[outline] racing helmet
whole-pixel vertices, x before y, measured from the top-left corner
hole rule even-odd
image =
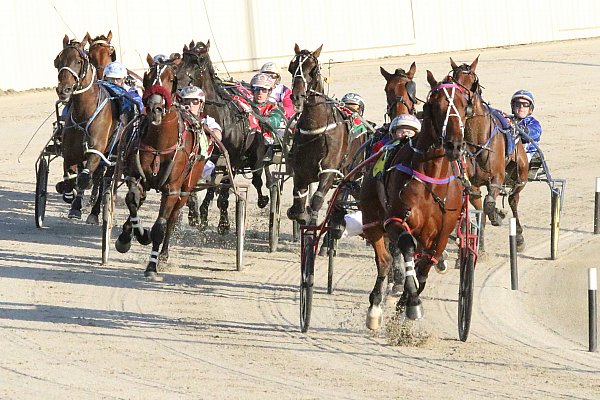
[[[341,98],[342,103],[347,104],[351,104],[358,105],[359,107],[361,116],[364,112],[365,107],[365,103],[363,99],[359,94],[353,93],[347,93]]]
[[[281,70],[275,63],[271,62],[267,62],[261,67],[259,72],[269,74],[276,75],[275,79],[276,83],[275,84],[279,83],[281,79]]]
[[[127,70],[121,63],[117,62],[112,62],[105,67],[103,73],[103,78],[108,78],[123,79],[127,77]]]
[[[511,98],[511,108],[516,100],[519,99],[523,99],[529,101],[531,105],[530,110],[531,111],[533,111],[535,104],[534,96],[533,95],[530,91],[526,90],[517,90],[519,91],[515,92]]]
[[[163,54],[158,54],[153,57],[154,64],[155,63],[164,63],[170,59],[165,55]]]
[[[418,133],[421,129],[421,123],[418,118],[411,114],[400,114],[393,119],[390,124],[389,131],[393,133],[397,128],[401,127],[405,127],[413,130]]]
[[[197,99],[204,103],[205,101],[205,94],[202,89],[196,86],[192,85],[188,86],[186,86],[181,89],[179,93],[182,99]]]
[[[254,75],[252,79],[251,78],[250,86],[254,88],[255,87],[269,89],[269,90],[273,89],[274,85],[274,80],[268,75],[264,73],[259,73],[255,75]]]

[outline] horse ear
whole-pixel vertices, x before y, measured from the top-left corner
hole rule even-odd
[[[323,43],[319,48],[314,51],[313,52],[313,56],[317,58],[319,57],[323,46]]]
[[[476,67],[477,67],[479,55],[478,55],[475,60],[474,60],[470,66],[470,70],[474,72],[475,72]]]
[[[301,51],[298,45],[299,44],[295,44],[294,50],[295,52],[295,54],[299,54]]]
[[[183,51],[184,52],[188,52],[189,50],[188,46],[186,45],[188,44],[184,44]]]
[[[80,44],[80,46],[83,50],[85,47],[91,39],[88,32]]]
[[[148,52],[147,57],[146,59],[148,64],[151,68],[154,64],[154,61],[152,56],[151,56]]]
[[[413,62],[407,74],[407,76],[409,79],[413,79],[414,75],[416,72],[416,64],[417,63]]]
[[[63,48],[65,48],[69,43],[69,39],[67,35],[65,34],[64,38],[63,39]]]
[[[458,69],[458,65],[456,64],[452,58],[451,56],[450,59],[451,68],[454,70]]]
[[[194,48],[195,46],[195,42],[196,41],[192,40],[189,45],[190,48]]]
[[[90,32],[86,32],[86,35],[84,37],[82,42],[86,41],[87,40],[89,42],[91,42],[91,37],[89,33]]]
[[[205,45],[205,46],[207,53],[210,47],[210,39],[208,40],[207,41]]]
[[[427,70],[427,80],[431,87],[431,88],[435,88],[433,87],[437,86],[437,81],[434,77],[431,71]]]
[[[388,72],[382,67],[380,65],[380,71],[382,75],[386,80],[387,81],[391,80],[390,79],[393,75]]]
[[[112,30],[109,30],[108,34],[107,35],[107,41],[110,45],[110,43],[112,39]]]

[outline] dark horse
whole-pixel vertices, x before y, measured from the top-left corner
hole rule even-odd
[[[469,196],[474,207],[479,210],[483,209],[484,213],[480,235],[480,251],[484,251],[484,232],[486,215],[494,226],[500,226],[505,215],[502,211],[496,208],[496,199],[499,194],[504,194],[503,185],[507,183],[511,190],[508,199],[517,226],[517,249],[521,251],[525,244],[517,209],[519,200],[519,195],[527,182],[528,166],[528,161],[522,141],[518,140],[510,154],[506,154],[506,139],[503,133],[500,118],[505,118],[490,107],[482,98],[482,89],[478,78],[475,72],[478,62],[478,56],[470,65],[464,64],[459,66],[450,58],[453,79],[468,92],[471,105],[468,112],[465,127],[465,139],[467,158],[467,170],[472,186],[478,188],[485,186],[488,190],[482,205],[482,195],[475,195]]]
[[[420,294],[424,288],[431,267],[441,255],[461,213],[463,193],[461,160],[464,148],[463,135],[466,108],[468,101],[465,91],[448,77],[439,84],[428,70],[427,79],[431,87],[427,102],[424,107],[422,132],[416,136],[416,146],[406,145],[398,150],[390,161],[388,171],[384,177],[386,188],[386,199],[381,200],[374,189],[375,179],[370,171],[366,175],[361,189],[360,206],[363,216],[363,233],[374,248],[378,274],[374,288],[370,295],[370,305],[367,316],[367,328],[378,329],[382,317],[381,303],[384,290],[384,284],[393,260],[385,245],[385,236],[399,248],[406,266],[406,277],[403,294],[398,305],[406,308],[407,317],[413,319],[421,318],[422,312]]]
[[[128,163],[125,168],[125,174],[129,189],[125,200],[130,214],[116,243],[117,251],[124,252],[129,250],[133,233],[141,244],[148,244],[150,238],[152,242],[151,255],[144,274],[148,279],[158,279],[157,270],[159,260],[159,250],[161,243],[160,262],[166,262],[168,258],[168,249],[170,237],[178,219],[180,209],[186,204],[189,194],[196,185],[202,173],[206,160],[199,159],[200,149],[199,135],[205,134],[193,128],[188,112],[173,104],[172,99],[176,86],[176,69],[181,59],[170,60],[155,63],[149,54],[147,60],[151,70],[144,75],[145,100],[147,113],[141,122],[139,130],[126,150]],[[138,216],[138,210],[144,200],[148,189],[154,189],[161,192],[161,203],[158,217],[149,235],[147,229],[144,229]]]
[[[330,100],[323,92],[323,80],[318,59],[323,45],[314,51],[302,50],[295,44],[295,55],[287,68],[293,77],[291,96],[296,112],[301,113],[298,119],[291,152],[294,156],[288,161],[294,173],[293,204],[287,211],[288,218],[295,220],[301,225],[309,223],[315,224],[326,195],[336,179],[344,176],[353,160],[354,156],[361,144],[359,140],[351,140],[349,122],[346,116],[341,113],[335,102]],[[308,194],[308,185],[318,181],[318,187],[312,197],[309,209],[305,207]]]
[[[264,169],[268,188],[274,183],[264,158],[267,148],[262,135],[250,130],[247,114],[240,111],[232,100],[232,96],[221,87],[222,82],[217,76],[209,55],[210,41],[205,44],[201,42],[195,43],[191,41],[189,48],[186,44],[183,49],[183,64],[177,74],[178,80],[185,84],[192,84],[201,88],[206,93],[206,101],[205,112],[216,120],[222,128],[222,142],[229,155],[232,169],[231,174],[252,172],[252,183],[258,193],[258,208],[265,208],[270,198],[262,193],[263,184],[262,175]],[[230,225],[228,216],[229,190],[225,185],[219,189],[219,195],[217,204],[220,210],[220,220],[218,226],[218,232],[223,235],[229,231]],[[201,227],[207,227],[208,212],[209,206],[214,197],[215,189],[208,189],[205,197],[199,208],[199,221]],[[190,223],[194,224],[198,220],[195,201],[190,201]]]
[[[63,49],[55,59],[54,65],[58,70],[58,85],[56,90],[60,100],[68,103],[68,112],[63,130],[62,147],[62,154],[64,161],[64,181],[58,184],[57,188],[67,202],[72,202],[68,218],[81,218],[83,191],[89,187],[93,174],[95,181],[99,182],[106,166],[111,165],[110,154],[114,152],[123,127],[119,117],[119,107],[112,102],[106,89],[97,83],[95,70],[85,50],[87,38],[81,43],[71,40],[65,35],[63,42]],[[88,223],[97,224],[101,203],[101,196],[98,196],[87,219]],[[74,199],[72,192],[76,185],[77,193]],[[108,168],[107,174],[111,174],[112,168]]]

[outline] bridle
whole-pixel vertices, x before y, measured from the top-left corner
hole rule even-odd
[[[443,81],[433,88],[431,90],[428,96],[428,101],[426,105],[428,109],[430,119],[431,117],[431,111],[429,102],[432,94],[441,90],[444,94],[449,104],[445,114],[444,122],[443,122],[441,134],[440,135],[436,124],[432,123],[434,129],[440,138],[441,141],[440,146],[446,141],[447,131],[447,127],[449,120],[453,117],[458,119],[462,137],[464,137],[464,129],[465,127],[461,116],[458,109],[454,103],[454,101],[457,91],[464,96],[464,88],[460,85],[453,81]]]
[[[303,103],[310,95],[319,94],[315,90],[321,82],[320,66],[317,59],[312,52],[303,51],[295,56],[290,63],[289,73],[292,73],[293,81],[292,92],[299,79],[301,79],[305,88],[304,93],[297,96],[292,93],[292,97],[303,99]],[[303,66],[305,62],[310,59],[314,60],[315,66],[308,72],[309,82],[307,79]],[[292,72],[292,67],[294,63],[297,63],[297,67]]]
[[[87,75],[88,70],[91,69],[94,76],[96,73],[95,67],[90,63],[88,55],[85,51],[75,44],[67,44],[55,59],[55,66],[58,70],[58,77],[64,69],[67,71],[74,77],[76,82],[73,85],[73,90],[72,95],[76,95],[86,91],[94,84],[94,79],[92,78],[87,86],[83,87],[82,85]],[[59,68],[59,62],[63,53],[70,48],[75,49],[83,61],[83,63],[78,73],[68,66],[63,66]]]
[[[403,95],[398,96],[395,91],[397,86],[403,82],[401,81],[396,83],[393,88],[395,96],[392,100],[388,98],[387,105],[386,115],[391,119],[393,119],[392,112],[395,107],[399,103],[405,106],[410,114],[416,115],[416,110],[415,105],[417,102],[416,95],[411,93],[411,92],[407,85],[411,84],[413,88],[416,93],[415,83],[409,79],[405,72],[401,69],[397,69],[395,75],[402,79],[403,78],[408,79],[404,84],[407,90],[407,92],[410,102],[410,104],[407,102]]]

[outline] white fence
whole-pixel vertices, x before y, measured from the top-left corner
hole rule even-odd
[[[181,52],[184,43],[211,40],[211,56],[220,74],[256,69],[269,59],[286,66],[293,54],[294,42],[312,51],[324,43],[321,59],[343,61],[450,51],[600,36],[600,3],[596,0],[582,0],[568,4],[558,0],[369,0],[305,0],[293,2],[286,0],[106,0],[102,1],[80,0],[2,0],[0,4],[2,48],[3,61],[0,65],[0,90],[19,90],[56,85],[56,72],[52,62],[61,49],[64,35],[81,39],[88,31],[93,37],[111,31],[119,59],[132,70],[144,71],[146,54]]]

